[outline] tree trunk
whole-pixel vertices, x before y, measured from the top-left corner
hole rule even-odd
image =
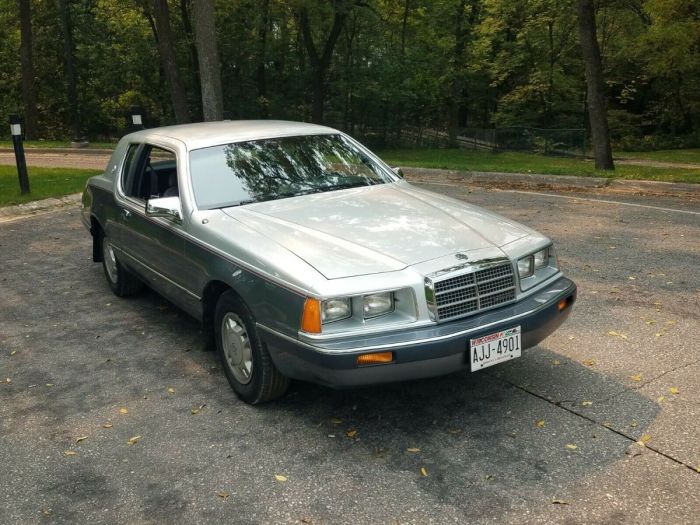
[[[596,169],[614,170],[608,123],[602,71],[602,64],[599,46],[597,39],[595,13],[593,0],[577,0],[578,6],[578,17],[580,40],[583,60],[585,67],[585,74],[587,86],[587,96],[589,117]]]
[[[459,118],[459,110],[462,87],[461,83],[462,79],[462,57],[466,43],[466,33],[463,27],[464,21],[464,14],[466,6],[466,0],[460,0],[455,15],[455,28],[454,32],[455,40],[455,45],[453,53],[451,92],[448,102],[448,146],[452,148],[457,148],[457,137]]]
[[[160,56],[168,87],[176,121],[178,123],[188,123],[190,119],[185,89],[180,76],[176,61],[174,50],[174,45],[170,22],[169,10],[167,0],[154,0],[153,5],[153,15],[158,35],[157,42]]]
[[[332,27],[327,38],[321,56],[317,50],[311,32],[307,8],[303,5],[298,12],[300,28],[312,70],[312,120],[316,123],[322,123],[326,91],[327,73],[332,60],[332,54],[347,17],[347,9],[341,2],[340,6],[336,5]]]
[[[74,60],[74,47],[72,31],[72,26],[70,14],[70,7],[67,0],[59,0],[59,9],[63,33],[64,53],[64,64],[67,83],[67,96],[70,113],[72,138],[73,142],[83,142],[85,139],[81,131],[80,114],[77,93],[77,81]]]
[[[192,65],[192,75],[196,98],[198,102],[198,107],[195,113],[201,118],[201,93],[199,71],[199,63],[197,53],[197,49],[195,44],[193,28],[192,28],[190,15],[191,9],[191,0],[180,0],[180,8],[183,24],[184,31],[187,36],[190,58]]]
[[[37,101],[35,77],[32,54],[32,35],[31,12],[30,0],[20,0],[19,4],[21,37],[20,52],[22,76],[22,91],[24,110],[24,127],[25,135],[28,140],[34,140],[38,138],[38,120]]]
[[[267,42],[267,33],[270,20],[270,11],[269,0],[262,0],[260,11],[261,11],[258,26],[258,30],[257,55],[256,59],[257,63],[255,76],[259,103],[262,117],[267,119],[269,105],[267,99],[267,79],[266,68]]]
[[[194,22],[195,38],[199,62],[203,115],[205,121],[223,120],[223,96],[221,79],[220,64],[216,41],[215,14],[213,0],[196,0],[194,4]]]

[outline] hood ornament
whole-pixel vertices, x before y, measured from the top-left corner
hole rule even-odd
[[[466,254],[462,253],[456,253],[455,256],[457,259],[464,260],[464,261],[468,260],[468,256]]]

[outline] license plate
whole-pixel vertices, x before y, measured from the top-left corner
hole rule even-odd
[[[474,372],[490,366],[516,358],[521,356],[521,326],[515,327],[487,335],[474,339],[470,339],[470,343],[469,347],[470,353],[471,371]]]

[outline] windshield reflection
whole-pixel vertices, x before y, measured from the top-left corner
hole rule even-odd
[[[381,184],[392,180],[382,167],[377,164],[345,137],[336,134],[266,139],[228,144],[195,150],[190,153],[190,168],[195,199],[200,209],[212,209],[348,188]]]

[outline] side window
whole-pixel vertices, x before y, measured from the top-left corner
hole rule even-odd
[[[177,173],[177,163],[175,154],[168,150],[155,146],[146,145],[138,149],[140,154],[132,154],[131,148],[127,153],[127,157],[125,161],[125,178],[124,191],[126,195],[143,201],[153,198],[179,196]],[[133,158],[129,159],[131,154]],[[127,172],[127,163],[129,167]]]
[[[122,169],[122,189],[126,195],[131,195],[130,189],[132,188],[133,184],[134,166],[134,162],[139,148],[139,144],[131,144],[127,151]]]

